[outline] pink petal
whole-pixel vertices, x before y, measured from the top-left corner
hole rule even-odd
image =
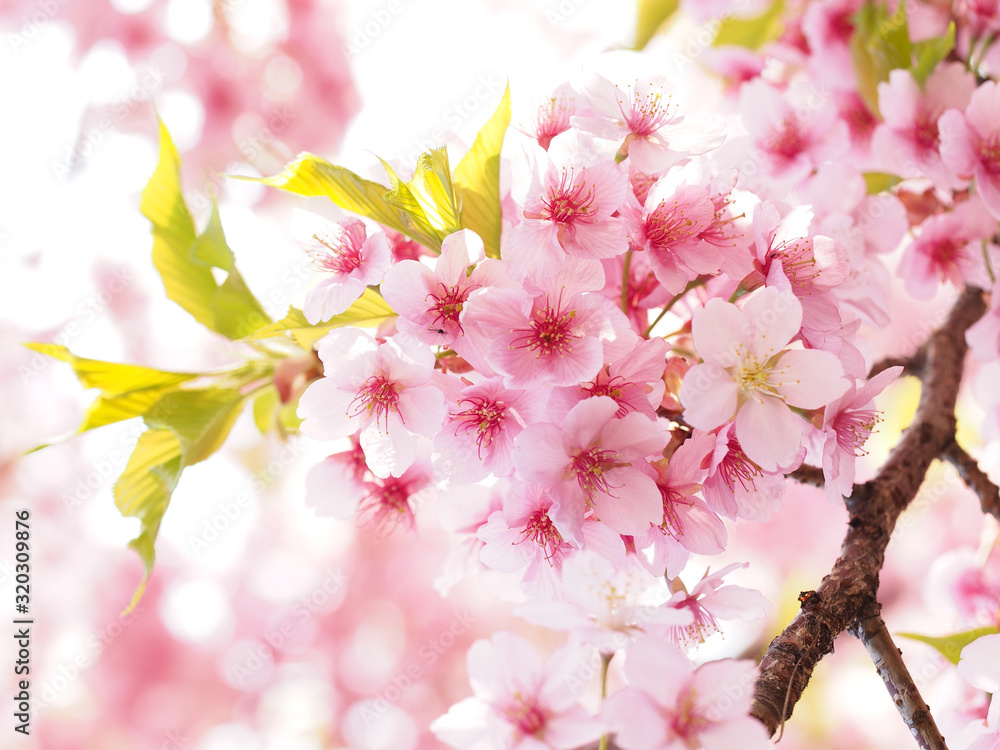
[[[851,384],[843,375],[843,369],[839,359],[831,353],[818,350],[793,349],[782,353],[768,380],[789,405],[807,409],[819,409],[845,393]]]
[[[313,325],[325,322],[347,310],[353,302],[359,298],[366,288],[364,281],[351,277],[337,276],[323,279],[308,291],[303,308],[303,312],[308,322]]]
[[[801,443],[802,421],[778,398],[756,395],[741,406],[735,421],[736,435],[746,456],[759,465],[763,470],[773,472],[780,466],[787,465],[794,459]]]
[[[962,649],[958,670],[959,674],[975,688],[993,693],[1000,692],[1000,634],[993,634],[980,637]]]
[[[564,472],[570,461],[564,442],[564,432],[557,426],[543,423],[529,426],[518,435],[514,443],[514,463],[521,477],[526,481],[545,486],[553,486],[562,479]]]
[[[599,519],[613,529],[623,535],[637,535],[646,531],[651,524],[658,524],[662,518],[662,498],[654,480],[638,470],[629,467],[608,470],[605,474],[616,496],[598,493],[593,499],[595,511]]]
[[[700,357],[707,363],[716,363],[724,367],[732,367],[739,361],[741,352],[746,350],[751,333],[746,317],[736,306],[716,297],[707,302],[705,306],[694,311],[692,321],[692,329],[695,346]]]
[[[313,439],[328,440],[345,437],[354,433],[361,425],[364,420],[351,418],[348,413],[355,394],[341,389],[328,378],[321,378],[310,385],[300,398],[297,410],[298,416],[304,420],[300,428],[302,433]]]
[[[629,684],[633,687],[646,692],[662,705],[669,708],[676,702],[676,697],[683,689],[682,687],[694,673],[693,665],[688,657],[671,643],[661,641],[651,636],[640,636],[627,650],[625,659],[624,672]]]
[[[975,166],[978,162],[978,157],[973,142],[973,138],[963,114],[957,110],[948,110],[940,118],[938,124],[940,140],[940,151],[942,159],[947,167],[958,176],[967,179],[971,177]]]
[[[695,428],[703,430],[712,430],[733,419],[737,409],[737,396],[739,389],[731,373],[714,363],[704,363],[691,368],[683,379],[680,398],[685,409],[684,414],[685,420]]]
[[[766,287],[749,297],[742,311],[749,323],[754,335],[750,342],[754,355],[760,360],[765,360],[785,347],[799,332],[802,320],[802,310],[801,303],[790,290],[780,291],[771,287]]]

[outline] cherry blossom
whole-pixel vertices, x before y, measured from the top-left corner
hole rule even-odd
[[[569,750],[597,739],[602,734],[603,724],[577,703],[587,683],[571,678],[581,670],[581,654],[575,649],[568,647],[556,652],[543,664],[531,644],[513,633],[499,631],[488,640],[478,640],[468,651],[468,673],[475,697],[466,699],[451,707],[448,713],[433,722],[431,728],[438,739],[460,750],[485,750],[498,747],[513,750]]]
[[[720,631],[718,620],[749,620],[763,618],[770,604],[760,592],[735,585],[722,585],[724,577],[734,570],[747,567],[749,563],[733,563],[711,574],[707,570],[703,577],[689,592],[679,578],[674,578],[670,586],[676,591],[667,606],[692,613],[692,624],[685,626],[676,626],[672,631],[673,638],[679,643],[692,641],[703,642],[709,633]]]
[[[318,345],[319,355],[324,364],[325,376],[310,385],[300,399],[298,412],[303,421],[302,432],[315,439],[328,440],[350,435],[360,430],[360,443],[370,469],[377,477],[398,476],[409,467],[415,457],[419,436],[432,437],[440,428],[446,414],[443,393],[429,383],[434,365],[432,353],[406,334],[398,334],[380,345],[370,336],[357,329],[332,330]]]
[[[685,417],[696,429],[711,430],[735,419],[736,435],[746,455],[764,470],[772,471],[793,461],[798,451],[804,423],[792,413],[790,407],[814,409],[843,394],[849,386],[839,360],[828,352],[787,347],[800,328],[803,309],[794,295],[767,287],[749,298],[743,308],[714,298],[694,313],[692,328],[695,345],[704,362],[688,371],[683,381],[681,400],[685,407]]]
[[[368,237],[365,225],[357,219],[348,219],[338,224],[301,210],[295,210],[293,221],[292,234],[311,257],[319,271],[330,275],[309,290],[303,310],[308,323],[315,325],[343,312],[362,294],[367,286],[380,283],[391,263],[389,247],[384,233],[377,232]]]
[[[695,669],[689,659],[677,648],[650,637],[642,637],[630,646],[625,658],[624,673],[630,686],[609,696],[602,712],[615,735],[615,742],[626,750],[684,750],[695,747],[711,750],[727,750],[737,747],[753,750],[771,747],[763,725],[749,714],[757,668],[751,661],[722,660],[710,662]]]
[[[940,131],[940,153],[945,165],[960,177],[974,179],[977,192],[994,218],[1000,219],[1000,92],[995,81],[987,81],[973,91],[964,113],[952,108],[942,114],[938,124]]]
[[[583,400],[573,408],[559,426],[547,423],[535,424],[526,428],[515,440],[514,462],[519,474],[527,480],[551,488],[558,507],[551,510],[555,525],[562,535],[579,545],[583,544],[582,527],[586,509],[593,509],[598,519],[621,534],[637,534],[646,531],[650,523],[658,524],[662,519],[662,499],[645,458],[659,454],[666,445],[667,435],[653,422],[643,415],[633,412],[617,418],[618,404],[606,395]]]

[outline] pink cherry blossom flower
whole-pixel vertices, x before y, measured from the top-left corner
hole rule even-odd
[[[468,651],[468,674],[475,697],[463,700],[431,724],[431,730],[439,740],[459,750],[491,750],[498,747],[507,750],[569,750],[598,739],[604,730],[602,724],[577,703],[587,685],[585,681],[573,678],[584,666],[583,655],[569,646],[557,651],[543,664],[532,646],[522,637],[500,630],[488,640],[477,640]]]
[[[848,277],[850,271],[844,247],[831,238],[822,236],[808,237],[808,226],[812,217],[808,208],[798,207],[782,218],[772,203],[763,202],[753,216],[755,269],[742,283],[745,289],[754,289],[762,280],[769,286],[791,289],[802,305],[802,327],[807,333],[832,331],[840,328],[842,320],[832,291]]]
[[[692,747],[707,750],[764,750],[771,746],[764,725],[749,714],[753,698],[753,687],[757,674],[756,665],[750,661],[725,659],[706,663],[696,669],[689,659],[676,647],[652,637],[642,637],[630,646],[625,658],[624,674],[630,686],[609,696],[602,710],[602,716],[608,721],[617,745],[627,750],[687,750]]]
[[[445,238],[442,243],[442,250],[433,270],[423,263],[415,260],[401,260],[389,269],[380,288],[383,297],[400,316],[396,323],[398,330],[412,335],[426,344],[453,347],[457,338],[463,334],[459,318],[469,293],[483,284],[485,272],[481,266],[467,273],[469,267],[485,259],[483,241],[471,230],[462,230]]]
[[[514,462],[520,476],[530,482],[551,488],[558,507],[552,509],[554,523],[563,536],[582,546],[582,526],[586,510],[591,507],[599,519],[621,534],[640,534],[662,520],[662,499],[646,460],[647,456],[661,454],[668,437],[664,430],[645,416],[634,412],[617,419],[618,404],[609,397],[601,396],[582,401],[571,410],[560,426],[547,423],[529,425],[515,440]]]
[[[718,147],[724,141],[724,122],[714,115],[696,114],[681,114],[679,105],[673,100],[677,88],[673,80],[658,74],[629,75],[628,70],[636,65],[636,59],[626,53],[612,53],[603,60],[614,80],[624,82],[619,85],[595,70],[584,74],[580,87],[597,116],[570,118],[574,127],[620,143],[616,160],[630,158],[638,169],[648,174],[657,174],[687,157],[706,153]]]
[[[638,339],[634,349],[628,354],[603,368],[593,380],[573,387],[552,388],[548,405],[548,413],[551,419],[559,421],[580,401],[596,396],[607,396],[614,399],[619,406],[616,416],[621,417],[633,411],[641,413],[654,420],[665,390],[665,384],[662,378],[669,346],[663,338]]]
[[[494,370],[506,376],[505,386],[513,388],[529,388],[545,383],[555,386],[568,386],[593,379],[605,362],[617,360],[633,348],[637,339],[623,313],[608,299],[592,292],[604,286],[603,271],[597,261],[575,261],[566,263],[559,273],[535,285],[526,282],[525,289],[499,289],[479,290],[470,296],[462,316],[468,337],[477,339],[468,344],[483,353]]]
[[[852,384],[843,395],[826,406],[823,419],[824,442],[823,447],[823,468],[826,491],[831,500],[838,502],[844,497],[850,497],[853,491],[856,456],[866,455],[863,446],[881,418],[873,406],[872,400],[900,376],[903,368],[899,366],[889,368],[876,375],[859,388]]]
[[[345,520],[353,518],[356,512],[358,502],[366,493],[365,480],[368,470],[364,453],[356,436],[351,436],[352,448],[347,451],[331,455],[311,468],[306,476],[305,485],[306,489],[305,502],[307,506],[315,508],[317,515]]]
[[[781,508],[781,499],[785,489],[785,479],[781,473],[765,473],[747,457],[735,435],[735,426],[730,423],[716,432],[714,450],[709,464],[708,475],[702,483],[702,492],[711,510],[732,519],[739,518],[765,522],[770,520],[772,513]],[[695,436],[701,432],[696,429]]]
[[[675,627],[687,627],[692,621],[690,612],[663,605],[670,598],[661,578],[653,577],[632,559],[624,568],[617,568],[605,557],[592,550],[579,550],[564,562],[562,574],[564,599],[533,600],[517,606],[515,612],[532,622],[551,629],[568,630],[581,639],[596,646],[602,653],[609,654],[625,646],[629,640],[644,632],[666,637]]]
[[[399,476],[414,462],[419,436],[432,437],[439,431],[445,415],[444,397],[439,389],[430,384],[435,359],[430,349],[405,334],[397,334],[380,345],[369,335],[357,329],[344,328],[332,331],[318,343],[318,354],[324,364],[325,376],[311,384],[300,398],[298,414],[304,421],[301,427],[303,433],[315,439],[326,440],[348,436],[360,430],[360,444],[364,451],[369,468],[378,477]]]
[[[982,240],[991,236],[996,228],[996,222],[979,197],[973,196],[954,207],[952,211],[933,215],[924,221],[916,238],[907,246],[899,265],[899,273],[905,280],[906,290],[917,299],[931,299],[937,291],[941,282],[947,282],[959,288],[968,283],[985,288],[990,285],[989,275],[984,262]]]
[[[562,586],[559,576],[564,562],[576,548],[562,537],[548,513],[554,502],[548,489],[523,483],[515,483],[507,494],[502,511],[494,512],[478,532],[479,538],[485,543],[480,554],[482,562],[489,567],[506,572],[515,572],[526,568],[522,578],[522,588],[527,595],[534,598],[560,598]],[[586,519],[582,528],[585,547],[604,556],[618,569],[626,566],[626,551],[621,536],[602,523],[592,519]]]
[[[759,77],[743,85],[740,94],[740,110],[743,122],[755,147],[764,154],[764,169],[775,180],[792,185],[799,183],[819,164],[842,155],[849,146],[847,125],[835,115],[832,99],[817,91],[815,84],[797,83],[783,91]]]
[[[676,591],[667,606],[688,611],[692,614],[692,624],[673,628],[672,635],[678,644],[685,642],[704,642],[707,633],[720,631],[718,620],[750,620],[763,618],[770,603],[760,592],[735,585],[723,585],[723,578],[735,569],[748,567],[749,563],[733,563],[712,574],[707,572],[689,593],[681,580],[675,577],[671,585]]]
[[[628,176],[624,170],[600,154],[593,145],[576,131],[571,131],[553,140],[547,153],[535,148],[528,148],[520,169],[515,169],[511,195],[522,208],[523,220],[504,235],[501,254],[520,274],[543,278],[555,274],[568,256],[597,259],[623,254],[627,248],[624,223],[616,214],[625,200],[628,187]]]
[[[965,110],[975,88],[974,76],[966,70],[964,64],[955,62],[939,65],[928,77],[922,90],[908,70],[898,69],[890,72],[889,82],[878,84],[879,106],[884,122],[876,127],[872,143],[873,152],[881,157],[884,171],[906,177],[925,176],[942,189],[961,186],[941,161],[940,148],[939,118],[948,109]]]
[[[997,695],[1000,690],[1000,634],[989,634],[978,638],[963,648],[958,666],[958,673],[974,687],[993,694],[990,704],[985,724],[976,726],[966,731],[960,739],[965,750],[994,750],[1000,746],[1000,699]]]
[[[708,470],[701,465],[714,449],[714,438],[711,434],[698,432],[686,440],[668,460],[657,461],[652,464],[657,473],[656,482],[662,497],[663,518],[659,525],[652,525],[646,533],[635,538],[635,548],[643,551],[637,557],[652,575],[674,578],[678,576],[692,553],[708,555],[718,554],[726,548],[727,536],[725,525],[716,513],[708,507],[704,500],[696,495]]]
[[[973,92],[964,114],[956,109],[950,109],[942,114],[938,124],[940,131],[940,153],[945,165],[957,175],[964,178],[974,178],[977,192],[994,218],[1000,219],[1000,89],[995,81],[987,81]]]
[[[376,477],[365,483],[365,493],[358,499],[357,508],[358,525],[388,534],[398,526],[402,526],[408,531],[415,529],[415,511],[425,501],[434,476],[428,460],[417,458],[399,477],[391,476],[383,478]]]
[[[453,533],[463,535],[463,539],[448,553],[434,582],[434,588],[442,597],[446,597],[452,588],[470,573],[481,570],[480,553],[484,545],[477,535],[477,531],[486,524],[493,513],[502,509],[506,487],[502,482],[489,487],[482,485],[458,486],[448,485],[436,495],[435,515],[442,528]]]
[[[695,346],[704,361],[687,372],[682,385],[681,400],[685,407],[685,419],[697,429],[712,430],[735,418],[736,435],[747,456],[765,470],[772,471],[793,461],[799,449],[804,423],[789,408],[818,409],[845,392],[849,386],[837,357],[825,351],[786,348],[798,331],[803,317],[801,306],[793,294],[766,288],[749,298],[742,309],[716,298],[694,312],[692,327]]]
[[[337,224],[314,214],[297,209],[293,216],[292,234],[313,260],[318,270],[329,275],[309,290],[303,309],[307,321],[313,325],[324,322],[348,309],[353,302],[361,296],[367,286],[379,284],[391,264],[391,257],[388,243],[384,232],[377,232],[368,237],[365,225],[358,219],[348,219]]]
[[[570,129],[570,118],[577,113],[576,93],[569,83],[563,83],[556,88],[549,97],[531,101],[527,107],[527,111],[519,118],[515,118],[517,129],[535,140],[542,149],[547,150],[554,137]]]
[[[656,277],[668,292],[675,295],[683,291],[688,282],[703,274],[713,274],[719,272],[723,259],[721,253],[712,245],[704,241],[701,236],[713,224],[716,208],[705,185],[672,185],[668,180],[661,180],[650,190],[642,212],[627,204],[623,209],[632,245],[649,253],[649,260]]]
[[[515,471],[511,456],[514,440],[525,426],[540,421],[545,410],[541,394],[535,391],[506,389],[499,378],[492,378],[463,389],[449,406],[446,422],[434,442],[443,455],[439,466],[452,482],[464,484],[481,480],[491,473],[498,477],[508,477]]]

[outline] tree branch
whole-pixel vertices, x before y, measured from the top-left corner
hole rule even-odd
[[[967,486],[977,494],[980,500],[982,510],[1000,520],[1000,489],[982,470],[974,458],[953,441],[943,452],[942,457],[954,466]]]
[[[822,488],[825,486],[825,479],[822,469],[805,464],[803,464],[786,476],[803,484],[807,484]]]
[[[947,750],[947,745],[908,670],[880,615],[881,606],[872,599],[849,631],[863,642],[898,711],[922,750]]]
[[[904,366],[903,374],[921,376],[926,362],[927,349],[929,340],[923,343],[913,354],[907,357],[887,357],[875,363],[871,368],[866,379],[870,379],[881,372],[893,366]]]
[[[782,722],[789,718],[818,661],[833,650],[834,638],[857,622],[868,604],[875,601],[885,550],[898,517],[917,493],[930,464],[954,441],[955,425],[954,409],[967,351],[964,333],[987,309],[980,289],[969,288],[959,298],[942,327],[931,335],[925,345],[924,382],[916,415],[874,480],[856,486],[851,498],[845,501],[851,515],[839,558],[816,590],[800,595],[801,609],[791,623],[771,643],[761,663],[751,713],[765,724],[772,736]]]

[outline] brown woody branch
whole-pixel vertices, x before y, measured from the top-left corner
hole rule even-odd
[[[942,457],[954,466],[967,486],[977,494],[980,500],[982,510],[1000,520],[1000,489],[982,470],[974,458],[953,441],[943,452]]]
[[[880,605],[871,600],[849,631],[863,642],[899,713],[922,750],[948,750],[945,741],[936,725],[927,705],[922,698],[907,668],[880,615]]]
[[[838,560],[816,590],[800,595],[801,609],[791,623],[771,643],[761,663],[751,714],[761,720],[772,735],[792,712],[820,659],[832,651],[835,638],[846,629],[857,626],[876,598],[885,550],[898,517],[916,495],[931,462],[942,455],[954,441],[956,396],[962,379],[966,351],[965,332],[986,310],[981,290],[969,288],[959,298],[942,327],[931,335],[923,348],[923,388],[915,417],[873,481],[856,486],[851,498],[845,500],[851,518]]]

